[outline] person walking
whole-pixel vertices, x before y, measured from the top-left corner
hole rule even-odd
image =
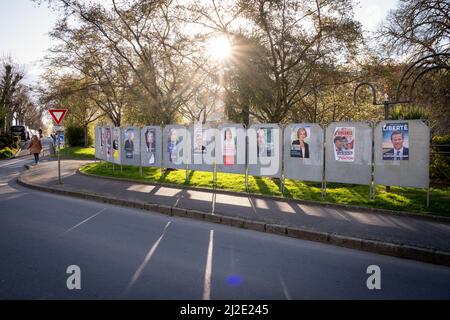
[[[30,154],[33,154],[34,156],[35,163],[38,164],[39,162],[39,155],[42,150],[42,146],[41,142],[36,135],[33,135],[32,139],[28,148],[30,150]]]

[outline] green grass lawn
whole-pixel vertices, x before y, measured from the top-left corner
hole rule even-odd
[[[342,184],[327,184],[327,194],[324,200],[321,196],[321,184],[293,180],[286,180],[284,195],[287,198],[318,201],[323,202],[356,205],[402,211],[408,211],[424,213],[429,212],[434,215],[450,216],[450,188],[430,188],[430,207],[426,209],[426,190],[409,188],[391,187],[391,192],[387,193],[384,186],[378,186],[375,200],[368,200],[369,186]],[[208,172],[194,171],[189,171],[187,179],[185,170],[177,170],[167,171],[162,176],[160,168],[143,168],[142,177],[137,166],[122,166],[122,173],[119,165],[115,165],[114,173],[112,163],[98,162],[84,166],[80,169],[82,172],[104,176],[133,179],[140,181],[156,182],[212,188],[213,174]],[[278,196],[282,196],[278,179],[249,176],[249,192],[259,194]],[[235,174],[217,173],[217,189],[245,192],[245,175]]]
[[[87,148],[81,147],[67,147],[61,149],[60,154],[61,158],[75,159],[79,159],[94,160],[95,149],[92,147]],[[54,157],[57,157],[57,154],[55,154]]]

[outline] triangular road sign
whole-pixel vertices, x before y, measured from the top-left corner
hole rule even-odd
[[[51,109],[47,111],[49,111],[52,117],[58,125],[59,125],[62,120],[67,112],[69,110],[65,109]]]

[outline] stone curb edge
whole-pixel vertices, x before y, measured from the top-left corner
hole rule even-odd
[[[337,209],[357,210],[369,213],[383,214],[393,216],[401,216],[420,219],[428,221],[450,223],[450,217],[439,216],[433,215],[429,212],[419,213],[404,211],[397,211],[385,209],[352,205],[338,204],[308,200],[304,200],[280,197],[261,194],[252,194],[234,191],[219,189],[181,185],[168,183],[150,182],[125,178],[104,176],[82,172],[78,168],[77,173],[84,176],[110,180],[122,181],[136,183],[140,183],[148,185],[170,187],[181,189],[187,189],[197,191],[211,192],[214,191],[226,194],[238,196],[249,196],[260,199],[268,199],[277,201],[294,202],[300,204],[320,206]]]
[[[136,202],[123,200],[92,194],[76,191],[63,190],[46,186],[42,186],[24,181],[20,175],[16,180],[20,185],[42,191],[89,200],[145,210],[152,210],[170,216],[183,217],[236,227],[240,228],[286,236],[299,239],[323,243],[357,250],[425,262],[439,265],[450,266],[450,253],[432,249],[428,249],[410,246],[356,238],[286,226],[248,220],[240,218],[213,214],[201,211],[151,203]]]

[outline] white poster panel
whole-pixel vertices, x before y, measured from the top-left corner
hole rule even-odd
[[[103,159],[103,152],[101,143],[102,135],[102,128],[100,127],[95,127],[94,132],[94,139],[95,157],[97,159]]]
[[[247,130],[248,142],[248,175],[275,177],[281,177],[282,163],[282,155],[281,151],[282,143],[282,130],[278,124],[257,124],[252,126]]]
[[[138,166],[140,165],[140,129],[137,127],[125,127],[121,129],[121,150],[120,154],[121,158],[121,164],[125,165],[129,165]]]
[[[366,122],[336,122],[329,125],[326,130],[326,149],[325,178],[327,182],[332,182],[358,184],[367,184],[371,183],[372,177],[372,128]]]
[[[141,165],[145,167],[161,166],[162,162],[162,132],[161,127],[157,126],[147,126],[141,129]]]
[[[216,129],[211,126],[199,123],[189,126],[191,141],[190,140],[191,149],[191,160],[188,168],[191,170],[196,170],[214,172],[216,145]]]
[[[186,127],[178,125],[167,125],[163,131],[163,163],[164,167],[168,168],[181,169],[185,169],[189,161],[190,163],[190,141],[189,137],[190,135],[189,131]]]
[[[393,120],[391,121],[382,121],[376,126],[374,134],[375,140],[374,148],[375,152],[374,180],[375,184],[394,186],[424,188],[429,188],[429,168],[430,146],[430,129],[422,120]]]
[[[323,151],[324,137],[323,130],[318,124],[306,123],[301,123],[297,124],[289,124],[284,130],[284,176],[289,179],[293,179],[320,182],[323,180],[323,169],[324,155]]]
[[[243,125],[230,123],[231,124],[222,124],[217,128],[216,137],[216,151],[217,171],[220,172],[241,174],[245,174],[246,168],[246,131]]]

